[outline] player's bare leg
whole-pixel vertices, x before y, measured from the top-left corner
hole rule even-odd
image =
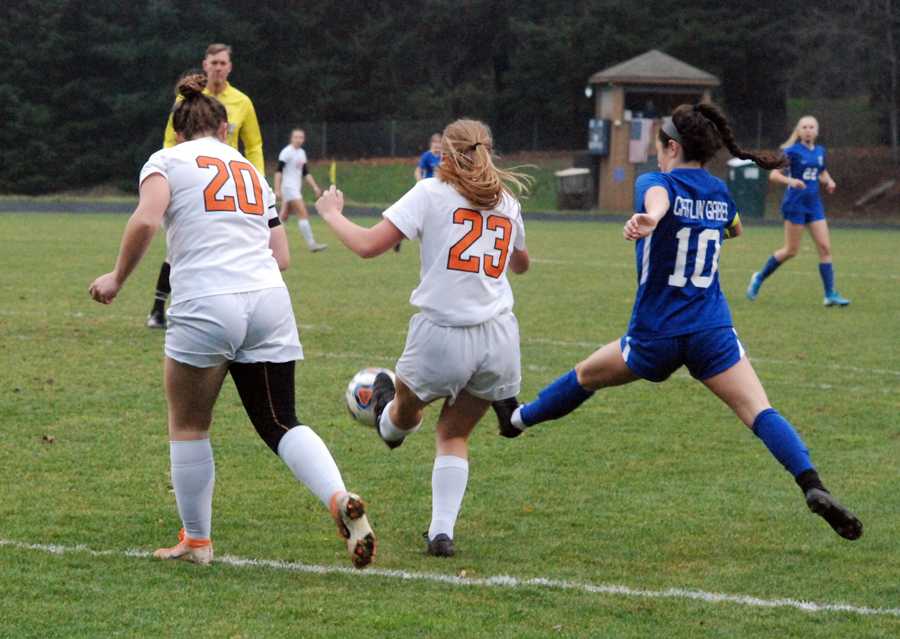
[[[171,478],[183,527],[179,533],[179,543],[171,548],[159,548],[153,555],[161,559],[180,559],[207,566],[213,559],[213,550],[210,538],[212,499],[215,474],[212,452],[209,441],[209,430],[212,419],[212,411],[228,366],[224,364],[208,368],[198,368],[186,365],[167,357],[165,361],[165,384],[168,408],[171,466]]]
[[[752,274],[746,292],[746,297],[752,301],[758,297],[760,289],[764,281],[770,276],[786,261],[794,257],[798,254],[803,234],[804,226],[784,220],[784,245],[774,252],[760,270]]]
[[[823,518],[840,536],[850,540],[858,539],[862,535],[863,525],[857,517],[837,501],[823,485],[809,457],[808,450],[790,423],[771,407],[766,394],[748,358],[744,355],[735,366],[702,382],[733,410],[742,422],[753,430],[773,455],[793,476],[803,492],[808,508]]]
[[[373,403],[375,418],[375,427],[379,436],[390,449],[398,448],[403,442],[406,436],[417,431],[421,425],[423,411],[427,403],[420,400],[410,388],[401,380],[397,377],[396,384],[386,373],[378,373],[373,383]]]
[[[775,251],[773,255],[778,262],[783,264],[787,260],[794,258],[798,254],[805,226],[786,221],[784,223],[784,242],[783,246]]]
[[[319,252],[327,249],[327,245],[316,242],[309,220],[309,214],[304,201],[300,198],[289,201],[287,204],[297,217],[299,230],[311,252]]]
[[[426,537],[427,546],[426,551],[429,555],[447,557],[455,555],[454,530],[465,492],[468,478],[468,438],[490,405],[489,401],[474,397],[464,390],[460,393],[455,402],[445,401],[436,428],[436,454],[432,475],[432,518]]]
[[[572,412],[598,390],[602,388],[630,383],[638,378],[627,366],[618,340],[609,343],[596,351],[570,371],[539,392],[538,398],[530,403],[519,406],[515,398],[494,402],[493,406],[498,418],[500,434],[509,438],[516,437],[529,427],[545,421],[558,419]]]
[[[578,383],[587,390],[594,391],[604,388],[626,384],[634,381],[639,378],[628,368],[621,348],[620,341],[616,340],[605,345],[593,353],[575,367]]]

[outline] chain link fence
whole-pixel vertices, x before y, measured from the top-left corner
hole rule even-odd
[[[427,119],[423,120],[388,120],[361,122],[316,122],[278,123],[262,126],[266,157],[274,158],[288,142],[291,131],[295,128],[304,129],[306,136],[305,147],[311,158],[324,158],[348,160],[381,157],[414,157],[428,149],[431,135],[442,132],[447,120]],[[554,126],[539,119],[535,119],[523,126],[493,127],[496,147],[499,153],[504,154],[525,151],[552,151],[578,149],[586,146],[587,121],[582,131],[565,126]]]
[[[727,111],[739,141],[747,147],[775,149],[784,141],[799,118],[807,114],[815,115],[820,123],[820,142],[830,148],[869,148],[890,146],[890,141],[882,114],[870,104],[866,96],[828,99],[792,99],[788,101],[785,118],[777,120],[760,110],[735,108]],[[393,120],[358,122],[323,122],[273,123],[262,127],[266,156],[274,158],[287,143],[292,129],[298,127],[306,132],[306,148],[311,157],[348,160],[378,157],[409,157],[419,155],[428,148],[430,136],[442,130],[448,121],[439,119]],[[493,126],[496,149],[502,154],[530,151],[586,150],[587,120],[579,127],[559,124],[538,118],[524,122]]]

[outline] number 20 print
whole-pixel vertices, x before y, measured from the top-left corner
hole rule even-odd
[[[241,212],[251,215],[262,215],[264,208],[262,189],[254,167],[246,162],[234,160],[230,161],[227,166],[224,161],[218,158],[207,156],[199,156],[196,161],[199,168],[215,167],[216,173],[203,192],[206,211],[211,212],[236,212],[239,208]],[[219,197],[219,192],[230,177],[234,180],[236,197],[228,195]],[[247,176],[253,193],[253,200],[248,199],[247,184],[244,177]]]

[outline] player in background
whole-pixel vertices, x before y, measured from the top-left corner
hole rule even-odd
[[[819,190],[819,183],[823,184],[828,193],[834,193],[836,184],[827,170],[825,147],[815,144],[819,131],[818,122],[813,116],[804,116],[798,122],[790,137],[781,147],[790,163],[786,173],[781,171],[770,171],[769,181],[787,186],[781,206],[784,222],[784,245],[771,255],[761,270],[752,274],[746,295],[749,300],[756,300],[763,282],[787,260],[797,256],[804,228],[807,228],[816,245],[820,260],[819,271],[824,287],[824,306],[846,306],[851,302],[839,294],[834,286],[834,276],[829,231]]]
[[[436,168],[440,165],[441,159],[441,133],[435,133],[430,137],[429,149],[422,154],[414,171],[414,177],[417,182],[427,178],[433,178]],[[394,245],[394,251],[398,253],[401,249],[402,241]]]
[[[454,555],[454,529],[468,481],[468,437],[493,401],[517,394],[521,380],[519,333],[513,310],[513,296],[505,272],[525,273],[529,265],[520,204],[513,194],[524,190],[529,177],[496,168],[492,155],[492,136],[487,126],[475,120],[457,120],[446,127],[442,140],[443,161],[434,179],[422,180],[383,213],[384,219],[372,228],[362,228],[342,216],[343,194],[332,186],[316,203],[317,210],[346,246],[362,257],[376,257],[404,238],[421,242],[420,282],[409,301],[421,311],[411,318],[405,348],[396,366],[396,387],[387,374],[379,373],[372,387],[377,433],[390,449],[400,446],[406,437],[420,428],[424,407],[438,399],[444,400],[436,428],[437,450],[432,476],[433,510],[427,537],[427,554],[446,557]]]
[[[361,498],[349,492],[327,447],[314,431],[297,420],[294,403],[294,361],[303,358],[290,298],[280,272],[289,265],[288,241],[276,212],[274,196],[260,171],[225,142],[228,130],[226,110],[220,102],[202,92],[206,82],[204,75],[184,75],[177,90],[182,99],[173,106],[173,125],[179,145],[153,153],[140,173],[140,203],[125,228],[115,270],[95,279],[89,292],[98,303],[110,304],[146,251],[163,219],[172,267],[173,298],[165,341],[165,387],[167,400],[172,482],[183,526],[177,546],[156,550],[155,557],[207,564],[213,560],[211,537],[212,501],[215,470],[209,436],[213,407],[226,374],[230,372],[249,418],[263,440],[331,512],[356,567],[365,567],[375,555],[375,540]]]
[[[440,164],[441,160],[441,149],[442,137],[440,133],[435,133],[431,136],[429,149],[424,152],[421,156],[414,172],[414,175],[417,182],[423,179],[434,177],[435,171]]]
[[[303,180],[313,188],[316,199],[321,196],[321,191],[314,178],[309,172],[306,152],[302,147],[305,141],[305,132],[299,128],[292,131],[289,144],[282,149],[278,158],[278,168],[275,174],[275,193],[282,203],[280,218],[282,223],[286,223],[292,211],[297,217],[298,228],[310,251],[317,252],[326,249],[328,245],[316,243],[309,220],[309,214],[302,198]]]
[[[228,77],[232,70],[231,47],[221,43],[209,44],[202,64],[203,70],[209,80],[203,92],[214,97],[225,106],[228,116],[227,144],[238,150],[239,141],[243,145],[245,157],[265,176],[262,139],[254,107],[249,97],[228,83]],[[161,266],[155,291],[154,302],[146,323],[149,328],[166,328],[165,304],[171,289],[169,279],[170,265],[167,260]],[[171,113],[165,130],[163,148],[173,147],[177,142]]]
[[[518,406],[515,398],[494,404],[502,435],[513,438],[529,427],[568,415],[599,389],[626,384],[639,379],[662,382],[682,365],[733,410],[793,476],[803,492],[808,508],[825,519],[840,536],[853,540],[862,536],[862,524],[853,514],[838,503],[823,486],[806,447],[790,423],[772,407],[734,329],[728,304],[719,286],[718,263],[722,239],[741,234],[741,226],[734,203],[724,183],[702,168],[724,144],[733,156],[754,161],[763,168],[774,169],[784,163],[784,157],[746,152],[739,147],[724,115],[714,104],[680,105],[662,125],[656,144],[660,172],[641,175],[635,183],[635,213],[624,227],[625,239],[636,240],[637,294],[626,336],[607,344],[544,389],[534,401]]]

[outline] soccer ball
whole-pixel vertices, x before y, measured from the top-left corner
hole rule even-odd
[[[377,374],[383,372],[389,375],[392,381],[396,380],[394,374],[390,369],[383,368],[369,367],[361,370],[354,375],[347,387],[345,395],[346,404],[351,415],[354,419],[367,426],[374,427],[375,422],[372,387]]]

